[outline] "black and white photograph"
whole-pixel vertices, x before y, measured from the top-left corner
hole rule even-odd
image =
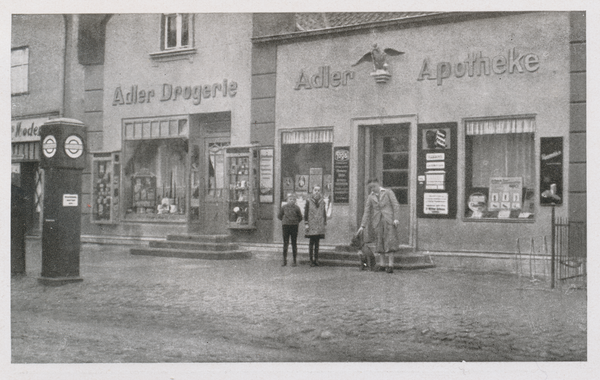
[[[496,4],[433,2],[334,3],[246,4],[184,1],[164,5],[135,1],[129,4],[37,3],[9,6],[3,13],[5,42],[10,44],[10,69],[6,58],[6,83],[12,91],[2,113],[10,118],[10,216],[10,278],[6,262],[2,336],[3,372],[11,379],[339,379],[406,378],[591,379],[597,367],[597,311],[594,284],[593,231],[595,182],[591,136],[587,134],[588,119],[594,123],[593,88],[586,66],[596,61],[595,41],[598,6],[593,2]]]

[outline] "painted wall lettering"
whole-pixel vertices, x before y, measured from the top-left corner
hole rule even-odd
[[[354,71],[339,71],[331,72],[331,71],[329,66],[319,67],[318,72],[312,75],[308,74],[303,70],[301,70],[294,89],[296,90],[305,89],[310,89],[314,88],[316,89],[342,86],[346,86],[351,79],[354,79],[355,74]]]
[[[540,61],[538,55],[531,53],[525,54],[521,54],[516,51],[515,47],[508,51],[508,56],[499,55],[492,58],[484,57],[482,52],[474,53],[469,53],[466,61],[460,62],[453,64],[449,62],[439,62],[436,66],[431,65],[428,59],[424,59],[417,80],[421,81],[426,79],[431,80],[436,80],[438,87],[442,85],[444,79],[450,78],[453,73],[456,78],[460,78],[467,74],[469,77],[485,75],[488,76],[492,72],[498,75],[508,73],[508,74],[530,72],[536,72],[540,67]]]
[[[236,97],[238,86],[237,82],[225,79],[221,82],[210,85],[182,86],[175,86],[172,84],[164,83],[158,92],[160,102],[184,100],[192,101],[194,105],[199,105],[203,99],[214,98],[218,96],[227,97]],[[121,87],[117,87],[114,93],[112,106],[150,103],[156,94],[153,89],[145,90],[140,90],[137,85],[133,85],[124,93]]]

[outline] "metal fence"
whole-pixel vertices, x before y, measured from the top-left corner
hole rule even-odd
[[[561,285],[566,282],[579,282],[585,286],[587,281],[587,230],[585,222],[576,222],[570,221],[566,218],[552,218],[552,243],[551,286]]]
[[[578,222],[570,221],[566,218],[557,218],[552,216],[551,236],[544,236],[516,238],[517,252],[514,257],[514,270],[520,279],[532,281],[549,281],[552,288],[566,284],[582,287],[587,287],[587,227],[585,222]]]

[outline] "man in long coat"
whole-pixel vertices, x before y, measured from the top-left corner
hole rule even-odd
[[[365,231],[365,241],[375,243],[375,253],[379,253],[380,259],[381,267],[385,267],[386,255],[388,259],[388,265],[386,269],[387,273],[393,273],[394,257],[394,252],[399,249],[399,242],[396,228],[399,224],[400,212],[400,206],[392,190],[388,189],[382,188],[376,178],[373,178],[368,181],[368,187],[369,195],[365,205],[363,217],[358,232]]]

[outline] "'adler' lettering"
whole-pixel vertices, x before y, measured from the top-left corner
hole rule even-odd
[[[301,70],[298,79],[294,88],[295,90],[306,89],[317,89],[333,87],[344,86],[348,84],[349,80],[354,79],[354,71],[337,71],[331,72],[330,66],[323,66],[318,68],[318,72],[310,76],[305,73],[304,70]]]

